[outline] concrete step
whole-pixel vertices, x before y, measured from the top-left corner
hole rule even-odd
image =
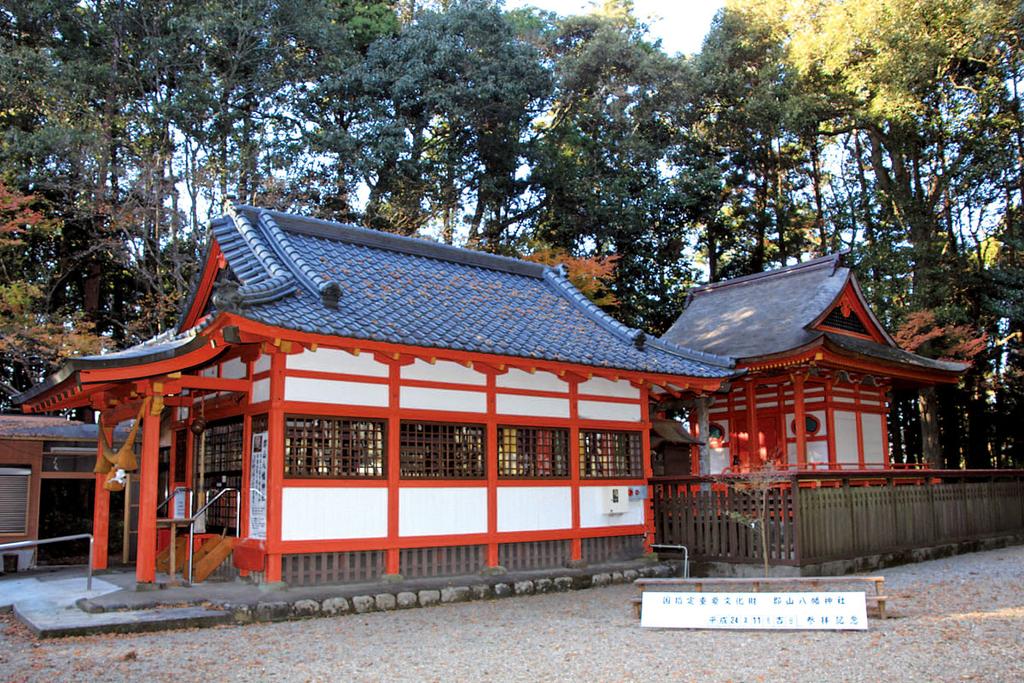
[[[16,617],[40,639],[115,633],[137,633],[189,628],[211,627],[232,621],[232,613],[200,607],[173,607],[154,609],[87,613],[75,607],[60,607],[48,602],[25,601],[14,604],[13,610]]]

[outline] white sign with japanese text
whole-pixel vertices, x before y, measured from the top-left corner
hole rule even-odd
[[[266,431],[253,433],[250,465],[249,516],[249,537],[255,539],[266,540],[266,514],[268,435]]]
[[[645,591],[642,598],[641,626],[656,628],[756,629],[817,630],[867,630],[867,624],[865,592],[720,593],[674,592]]]

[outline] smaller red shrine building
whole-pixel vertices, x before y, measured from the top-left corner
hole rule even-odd
[[[272,211],[240,206],[211,224],[211,241],[200,278],[175,330],[125,351],[70,360],[62,369],[18,398],[28,413],[90,406],[102,413],[95,484],[96,565],[105,567],[109,498],[119,472],[137,469],[131,452],[110,453],[108,432],[126,419],[141,422],[138,531],[137,582],[156,581],[158,525],[189,516],[180,498],[161,508],[160,501],[178,486],[193,493],[193,509],[229,489],[203,517],[205,544],[231,538],[234,566],[261,581],[300,584],[478,572],[489,567],[531,569],[639,555],[652,541],[653,523],[645,493],[651,475],[649,401],[717,391],[735,372],[732,360],[653,339],[608,317],[571,285],[563,269]]]
[[[968,365],[931,359],[900,349],[871,310],[853,272],[842,263],[842,253],[775,270],[703,286],[690,291],[683,312],[661,340],[700,351],[731,356],[746,374],[732,383],[728,390],[697,401],[692,423],[695,433],[707,435],[707,445],[692,465],[693,475],[749,471],[771,461],[780,470],[855,470],[890,468],[887,424],[889,392],[894,388],[920,388],[957,381]]]

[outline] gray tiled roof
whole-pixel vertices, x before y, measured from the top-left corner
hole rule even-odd
[[[238,283],[235,297],[215,296],[215,304],[225,311],[229,308],[250,319],[280,327],[335,336],[575,363],[584,365],[696,377],[717,378],[734,375],[731,359],[681,348],[649,337],[610,318],[578,292],[558,268],[365,229],[240,205],[232,214],[214,221],[212,231]]]
[[[849,282],[859,291],[855,276],[849,268],[842,265],[842,252],[784,268],[699,287],[691,291],[683,311],[661,340],[706,352],[727,355],[740,360],[781,354],[822,340],[844,350],[891,362],[908,364],[930,369],[959,372],[968,367],[963,364],[931,359],[902,350],[886,335],[887,344],[824,332],[810,326],[824,315]],[[882,329],[877,320],[872,318],[872,322]]]

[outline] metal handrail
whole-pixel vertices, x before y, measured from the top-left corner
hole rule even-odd
[[[48,544],[76,540],[89,539],[89,554],[87,576],[87,591],[91,590],[92,582],[94,542],[93,534],[88,533],[79,534],[43,539],[29,540],[0,544],[0,551],[32,547]]]
[[[240,490],[231,487],[227,487],[222,489],[208,501],[188,519],[189,529],[188,556],[188,581],[191,586],[193,580],[194,528],[195,520],[223,495],[230,491],[236,491],[236,537],[240,536],[240,510],[241,494]]]

